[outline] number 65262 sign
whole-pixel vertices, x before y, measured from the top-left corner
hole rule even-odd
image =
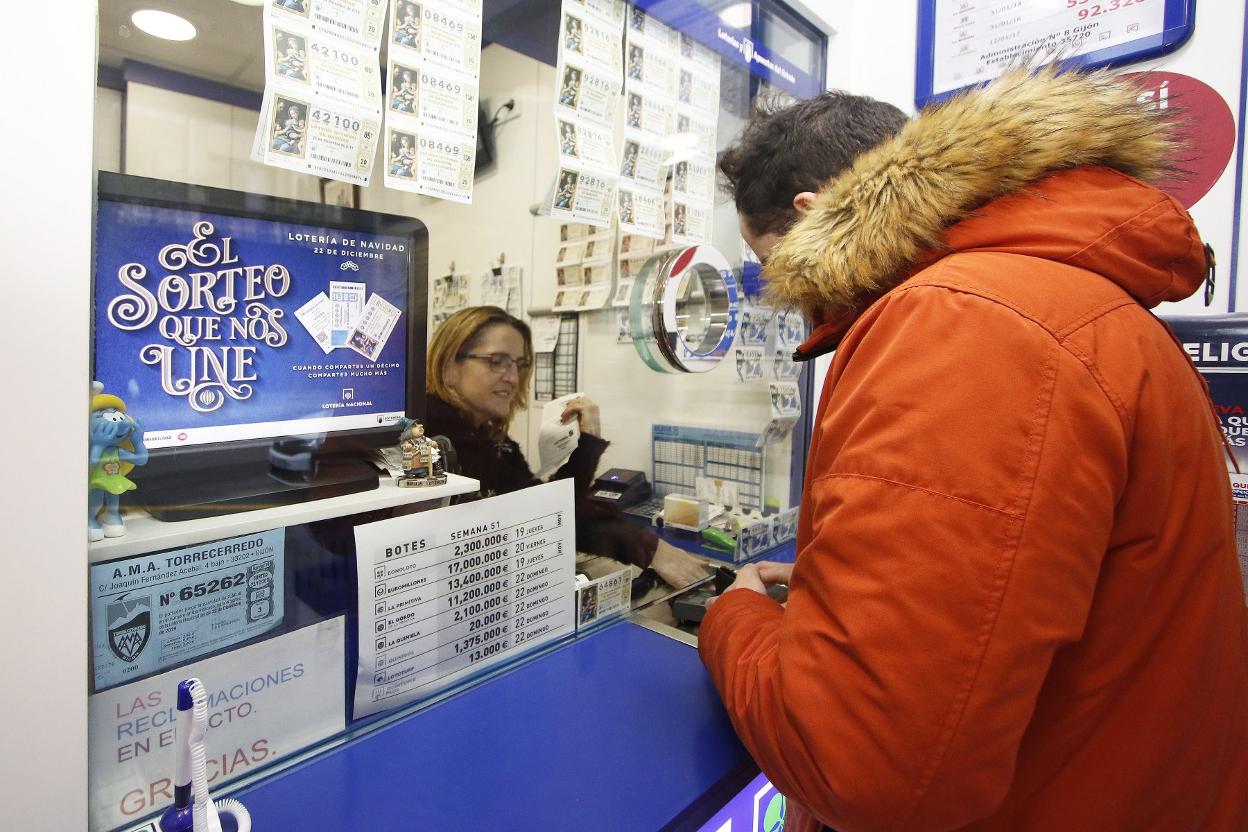
[[[916,107],[943,100],[960,89],[990,81],[1011,66],[1024,62],[1039,65],[1059,58],[1069,65],[1081,67],[1116,66],[1153,58],[1179,48],[1190,36],[1194,27],[1194,0],[1021,0],[989,2],[966,0],[920,0],[918,20],[918,52],[916,66]]]

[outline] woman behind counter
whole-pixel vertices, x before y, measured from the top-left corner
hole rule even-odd
[[[447,436],[454,446],[464,475],[480,480],[482,498],[502,494],[539,484],[516,442],[507,435],[512,416],[527,406],[528,387],[533,363],[533,349],[529,326],[498,307],[485,306],[465,308],[446,319],[433,337],[427,355],[427,434]],[[576,543],[578,550],[655,570],[668,583],[680,588],[708,576],[700,559],[659,539],[655,534],[624,519],[611,507],[598,505],[586,498],[600,459],[609,443],[602,438],[598,406],[587,398],[570,401],[562,415],[563,423],[577,418],[581,434],[579,446],[554,478],[574,478],[576,496]]]

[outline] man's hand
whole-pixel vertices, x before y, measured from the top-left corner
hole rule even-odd
[[[769,586],[777,584],[787,585],[790,581],[794,564],[763,561],[756,564],[747,564],[737,571],[736,579],[725,591],[725,593],[740,589],[749,590],[765,595]],[[712,597],[707,603],[708,610],[717,601],[719,597]]]

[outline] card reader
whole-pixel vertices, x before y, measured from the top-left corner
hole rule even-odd
[[[644,473],[636,470],[612,468],[599,477],[590,489],[589,498],[594,501],[615,506],[621,508],[634,505],[650,498],[652,491]]]

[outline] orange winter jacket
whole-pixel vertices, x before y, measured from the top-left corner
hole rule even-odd
[[[701,625],[700,651],[742,740],[790,804],[786,832],[879,830],[1248,831],[1248,621],[1238,568],[1223,445],[1202,381],[1166,328],[1147,308],[1192,294],[1205,274],[1204,248],[1187,213],[1174,199],[1120,170],[1148,175],[1160,149],[1138,146],[1142,121],[1120,118],[1134,100],[1100,76],[1046,76],[1028,82],[1015,76],[918,119],[823,190],[816,205],[777,246],[765,269],[778,299],[832,321],[815,330],[807,354],[838,344],[824,387],[809,453],[796,560],[787,608],[749,590],[726,592]],[[1022,98],[1031,126],[1010,131],[1010,148],[995,151],[994,125],[1010,116]],[[959,129],[979,137],[965,175],[981,183],[959,188]],[[1055,100],[1081,115],[1045,131]]]

